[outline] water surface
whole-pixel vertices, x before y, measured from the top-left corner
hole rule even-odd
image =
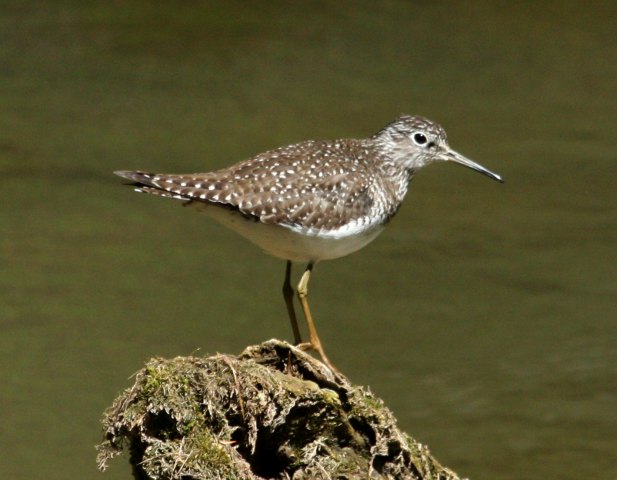
[[[179,172],[215,169],[275,146],[305,139],[371,135],[401,112],[427,115],[446,126],[452,147],[505,176],[505,186],[453,165],[430,166],[415,178],[404,207],[379,240],[354,256],[317,265],[311,284],[312,305],[322,339],[333,361],[356,383],[368,385],[394,410],[403,429],[429,446],[440,461],[469,478],[540,479],[617,478],[617,263],[614,259],[617,236],[615,128],[617,124],[617,48],[614,41],[614,4],[472,2],[463,6],[414,2],[289,4],[274,2],[257,6],[237,2],[215,7],[195,2],[166,2],[162,7],[139,1],[92,4],[67,0],[56,2],[5,1],[0,8],[0,232],[0,408],[0,477],[5,478],[128,478],[127,459],[118,459],[104,477],[96,471],[93,446],[100,441],[99,415],[149,357],[232,352],[272,337],[292,338],[280,293],[284,264],[195,213],[163,200],[134,194],[109,173],[114,170],[136,168]]]

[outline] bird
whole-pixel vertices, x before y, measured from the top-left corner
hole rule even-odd
[[[368,138],[345,138],[334,140],[309,140],[269,150],[228,167],[204,173],[172,174],[122,170],[113,173],[130,181],[135,191],[179,200],[185,205],[202,212],[238,233],[271,255],[287,261],[282,291],[296,346],[304,350],[314,350],[321,358],[322,362],[334,372],[339,372],[326,354],[314,323],[308,301],[308,285],[315,263],[345,256],[360,250],[375,239],[399,210],[408,190],[411,180],[420,169],[435,162],[453,162],[474,170],[503,184],[502,177],[455,151],[449,145],[444,127],[422,116],[402,114]],[[303,343],[294,306],[294,293],[297,294],[307,325],[309,341]],[[295,292],[291,284],[292,262],[301,262],[306,265]]]

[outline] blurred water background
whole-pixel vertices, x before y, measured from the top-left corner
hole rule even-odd
[[[0,478],[130,478],[127,458],[116,460],[105,475],[96,472],[94,445],[101,441],[100,415],[149,357],[238,351],[272,337],[292,339],[280,291],[285,263],[265,255],[233,233],[174,202],[135,194],[110,172],[119,169],[185,172],[214,170],[273,147],[310,138],[364,137],[373,133],[401,113],[422,114],[443,124],[455,149],[505,176],[504,186],[455,165],[433,165],[416,176],[402,210],[378,240],[356,255],[317,265],[311,285],[312,309],[330,358],[356,383],[370,386],[395,412],[403,429],[428,445],[440,461],[469,478],[536,479],[617,479],[617,153],[617,55],[615,2],[369,2],[226,2],[118,0],[109,2],[2,0],[0,11]]]

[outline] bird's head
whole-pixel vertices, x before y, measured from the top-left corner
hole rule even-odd
[[[394,161],[401,162],[408,170],[417,170],[435,161],[451,161],[463,165],[502,183],[502,177],[458,153],[449,146],[445,130],[439,124],[420,116],[402,115],[394,121],[386,126],[373,137],[382,148],[386,149]]]

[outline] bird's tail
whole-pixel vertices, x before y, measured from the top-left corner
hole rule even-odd
[[[161,186],[158,182],[159,178],[157,174],[140,171],[115,171],[112,173],[130,181],[127,185],[133,186],[135,191],[141,193],[147,193],[163,197],[187,200],[187,197],[170,191]]]

